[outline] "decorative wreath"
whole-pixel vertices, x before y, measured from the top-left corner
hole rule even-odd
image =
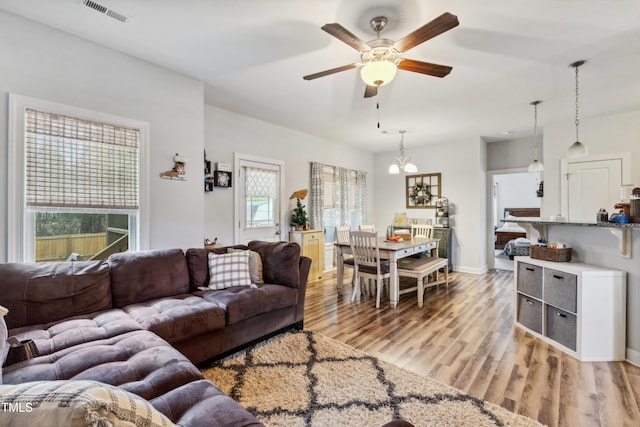
[[[416,205],[428,205],[432,197],[430,190],[428,185],[423,183],[416,183],[412,188],[409,196],[411,201]]]

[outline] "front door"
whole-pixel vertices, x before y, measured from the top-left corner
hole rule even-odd
[[[281,218],[283,163],[266,159],[246,158],[238,157],[236,161],[237,180],[236,191],[236,221],[237,229],[235,235],[235,244],[245,244],[252,240],[273,241],[281,241]]]

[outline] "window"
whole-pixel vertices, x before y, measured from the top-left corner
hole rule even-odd
[[[275,226],[277,222],[275,204],[279,187],[277,171],[273,170],[254,167],[245,167],[245,174],[246,220],[246,228]]]
[[[366,173],[327,165],[316,165],[311,169],[318,171],[311,174],[321,172],[321,179],[312,179],[317,184],[321,184],[313,190],[322,193],[321,199],[314,196],[314,203],[322,204],[322,227],[325,231],[325,243],[335,243],[335,226],[349,226],[354,230],[366,221],[367,214]]]
[[[9,235],[9,258],[14,261],[51,261],[105,259],[112,253],[130,249],[141,250],[141,215],[145,209],[144,196],[146,192],[141,184],[144,161],[144,139],[148,133],[146,124],[126,119],[33,99],[11,95],[10,163],[14,167],[8,172],[14,183],[10,191],[10,199],[16,209],[10,209],[10,229],[17,231]]]

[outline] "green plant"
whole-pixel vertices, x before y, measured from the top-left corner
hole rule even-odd
[[[291,219],[291,226],[305,226],[308,222],[307,211],[306,213],[305,206],[301,202],[301,198],[296,198],[296,207],[292,210]]]

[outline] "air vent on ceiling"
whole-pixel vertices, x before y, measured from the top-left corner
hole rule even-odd
[[[105,6],[91,0],[83,0],[83,5],[84,5],[92,9],[110,17],[123,23],[128,22],[128,17],[125,15],[117,12]]]

